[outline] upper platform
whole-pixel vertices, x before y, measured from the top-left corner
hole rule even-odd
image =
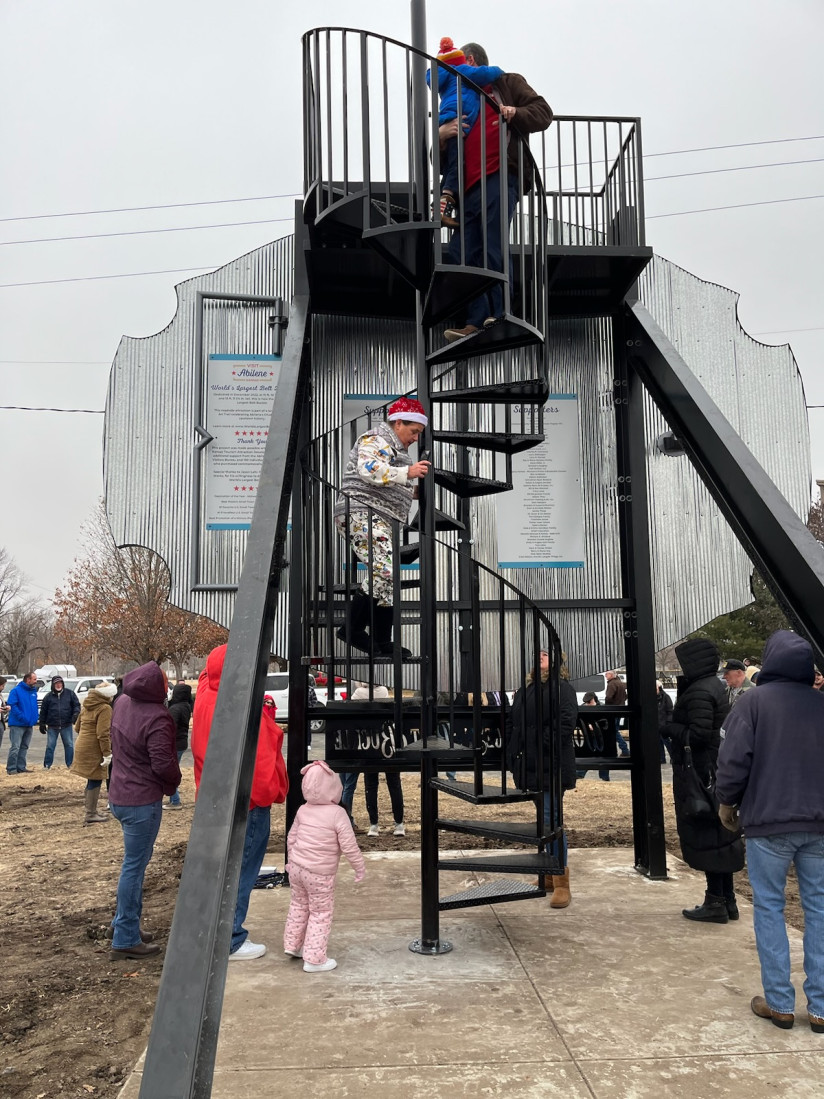
[[[361,30],[323,27],[304,36],[305,251],[314,312],[415,319],[417,290],[422,296],[424,326],[456,323],[465,315],[465,304],[483,291],[499,285],[504,297],[502,312],[542,338],[549,316],[607,316],[618,308],[653,254],[645,244],[640,120],[627,117],[554,116],[543,98],[537,113],[531,99],[529,119],[547,128],[526,135],[502,117],[498,103],[460,73],[403,43]],[[518,197],[508,225],[491,214],[473,242],[467,229],[443,226],[439,211],[442,165],[447,150],[438,137],[438,80],[445,77],[456,83],[459,102],[479,96],[494,124],[474,148],[471,139],[457,142],[457,217],[460,222],[468,200],[494,211],[495,195],[509,190]],[[489,166],[481,182],[476,182],[478,163]]]

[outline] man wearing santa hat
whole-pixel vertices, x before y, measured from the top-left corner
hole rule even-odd
[[[422,404],[413,398],[402,397],[389,406],[386,422],[375,425],[358,438],[348,457],[334,513],[337,529],[349,540],[356,555],[368,571],[362,586],[355,589],[345,624],[336,635],[359,650],[375,655],[392,655],[393,595],[393,559],[392,520],[406,523],[412,502],[417,493],[416,481],[426,475],[430,468],[428,460],[412,461],[407,449],[421,436],[428,422]],[[403,659],[411,656],[410,650],[402,649]],[[366,631],[371,622],[372,636]]]

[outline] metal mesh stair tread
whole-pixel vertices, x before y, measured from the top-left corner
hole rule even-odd
[[[470,388],[450,390],[438,390],[431,393],[430,400],[434,402],[469,403],[545,403],[549,393],[549,385],[547,381],[540,379],[495,383]]]
[[[546,890],[531,884],[510,880],[488,882],[439,899],[439,910],[486,905],[487,904],[546,897]]]
[[[489,432],[433,431],[433,437],[435,441],[488,450],[504,453],[518,453],[533,448],[543,442],[546,437],[542,434],[510,434]]]
[[[439,858],[438,867],[442,870],[476,871],[484,873],[531,874],[562,874],[557,857],[547,852],[524,852],[504,855],[464,856],[453,858]]]
[[[505,790],[499,785],[484,785],[482,793],[477,794],[473,783],[445,778],[432,779],[432,784],[434,788],[475,804],[500,804],[535,801],[537,794],[524,792],[512,787]]]
[[[525,821],[496,822],[479,819],[468,820],[439,818],[435,824],[440,830],[478,836],[508,842],[520,842],[533,845],[541,838],[536,820]]]
[[[474,497],[512,490],[512,482],[501,481],[458,472],[450,470],[437,470],[434,474],[434,481],[441,487],[463,498]]]

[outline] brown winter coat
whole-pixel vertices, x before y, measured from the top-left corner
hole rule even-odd
[[[71,771],[84,778],[95,781],[104,780],[107,776],[107,770],[102,764],[103,757],[111,754],[110,730],[112,715],[111,701],[94,689],[88,692],[75,725],[75,730],[78,734],[75,743],[75,753]]]

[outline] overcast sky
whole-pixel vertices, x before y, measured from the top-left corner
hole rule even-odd
[[[303,0],[298,4],[258,0],[0,0],[0,149],[0,404],[103,410],[110,365],[121,335],[148,336],[169,324],[175,307],[174,284],[289,232],[293,198],[302,185],[300,35],[311,27],[344,24],[410,40],[407,0]],[[769,343],[790,342],[801,370],[808,404],[824,404],[824,263],[824,106],[821,45],[824,35],[823,0],[538,0],[429,2],[427,9],[428,46],[433,54],[442,35],[486,43],[492,63],[523,74],[559,114],[640,116],[644,127],[648,243],[669,260],[740,293],[739,316],[745,330]],[[76,535],[102,490],[102,415],[2,410],[0,414],[3,518],[1,541],[31,578],[33,591],[49,597],[82,549]],[[813,478],[824,477],[824,410],[810,410]],[[49,238],[265,220],[268,224],[41,242]],[[120,213],[77,212],[247,199],[258,200]],[[740,208],[690,214],[684,212],[731,205]],[[108,278],[171,269],[182,272]]]

